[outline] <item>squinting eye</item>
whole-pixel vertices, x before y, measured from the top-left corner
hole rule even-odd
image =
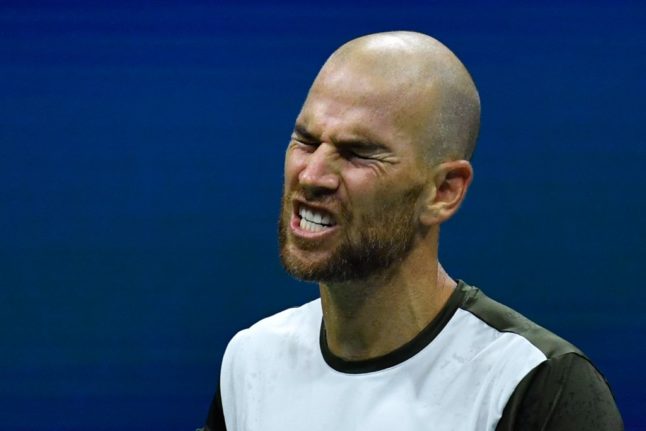
[[[295,139],[294,142],[301,148],[305,150],[311,151],[317,148],[318,146],[319,145],[314,143],[308,142],[306,142],[298,140]]]
[[[350,150],[347,150],[343,151],[342,156],[347,159],[358,159],[365,160],[370,158],[369,156]]]

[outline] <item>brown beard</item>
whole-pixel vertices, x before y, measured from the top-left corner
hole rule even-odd
[[[342,241],[325,261],[321,262],[306,261],[288,251],[288,226],[290,215],[288,211],[287,195],[283,197],[281,215],[279,219],[279,240],[281,261],[286,271],[297,279],[328,283],[337,283],[369,279],[387,273],[389,269],[408,255],[413,246],[418,227],[415,216],[415,206],[423,186],[415,186],[402,194],[399,199],[389,202],[385,202],[375,208],[371,214],[360,219],[354,217],[346,210],[342,210],[340,219],[344,229]]]

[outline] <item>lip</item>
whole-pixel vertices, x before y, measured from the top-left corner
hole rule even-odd
[[[297,213],[301,205],[317,211],[325,212],[331,215],[336,220],[334,212],[324,207],[318,205],[314,205],[298,200],[293,200],[292,205],[293,209],[290,222],[290,227],[293,234],[302,238],[313,239],[322,239],[335,233],[339,228],[338,223],[321,231],[315,232],[304,230],[300,227],[301,216]]]

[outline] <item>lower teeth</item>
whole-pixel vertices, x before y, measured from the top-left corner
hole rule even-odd
[[[313,222],[310,222],[304,219],[301,219],[300,223],[300,227],[301,229],[313,232],[319,232],[327,228],[327,226],[318,224]]]

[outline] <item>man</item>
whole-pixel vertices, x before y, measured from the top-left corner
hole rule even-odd
[[[446,47],[428,36],[410,32],[392,32],[365,36],[345,44],[329,58],[314,81],[297,121],[285,156],[285,181],[279,232],[282,262],[289,273],[300,279],[319,282],[321,299],[274,315],[237,334],[228,345],[222,365],[219,389],[210,409],[206,429],[235,431],[458,430],[620,430],[624,427],[605,379],[578,349],[463,282],[452,279],[438,263],[439,226],[456,213],[474,176],[470,161],[479,129],[480,109],[478,93],[468,71]]]

